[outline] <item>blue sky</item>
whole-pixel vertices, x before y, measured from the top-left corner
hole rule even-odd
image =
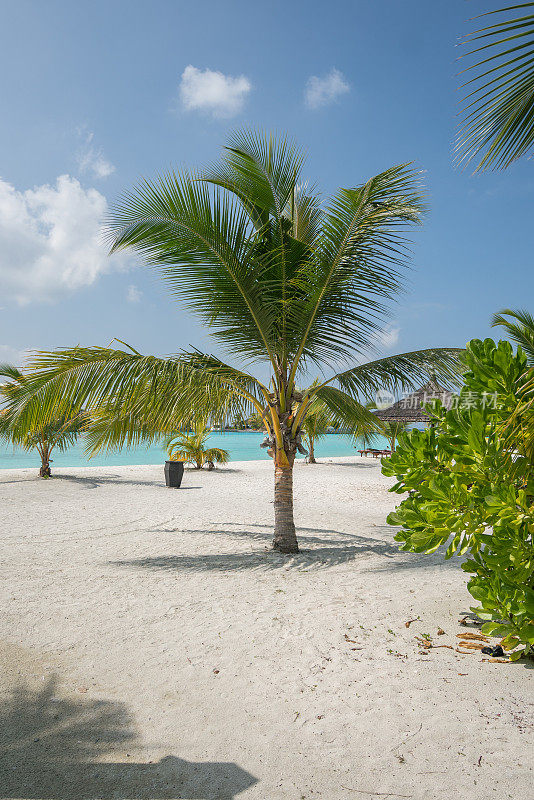
[[[346,0],[254,3],[229,0],[188,2],[153,0],[100,2],[3,0],[0,74],[0,360],[18,360],[27,348],[106,344],[116,335],[146,353],[170,353],[192,344],[212,350],[206,331],[180,307],[153,273],[127,256],[110,262],[98,240],[98,225],[107,204],[139,178],[173,166],[203,165],[215,159],[229,131],[244,124],[291,133],[309,152],[306,173],[326,194],[340,186],[353,186],[391,165],[412,160],[424,171],[431,209],[423,228],[414,235],[415,253],[407,293],[394,308],[385,347],[390,353],[438,345],[463,346],[469,338],[491,335],[489,317],[504,306],[532,308],[533,194],[532,163],[524,159],[506,172],[475,175],[453,169],[451,155],[458,109],[457,38],[469,30],[468,18],[502,5],[492,0]]]

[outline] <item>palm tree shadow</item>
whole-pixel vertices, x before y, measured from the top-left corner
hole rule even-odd
[[[396,530],[388,526],[376,526],[378,531],[384,529],[391,536],[386,539],[328,529],[298,527],[297,531],[301,548],[300,553],[289,556],[278,553],[270,548],[272,540],[272,527],[264,524],[250,524],[245,531],[236,523],[227,522],[220,530],[206,529],[184,529],[158,528],[158,532],[181,534],[205,535],[211,537],[222,537],[264,544],[264,548],[246,552],[203,553],[190,555],[165,555],[113,561],[109,562],[112,566],[124,568],[192,572],[237,572],[249,570],[301,570],[322,569],[354,561],[361,561],[372,555],[381,557],[379,563],[373,562],[372,571],[425,568],[433,567],[442,562],[444,566],[460,566],[457,558],[443,563],[443,552],[429,556],[402,552],[392,538]]]
[[[145,487],[154,487],[166,489],[164,476],[160,481],[142,480],[132,480],[124,478],[120,475],[92,477],[88,476],[78,476],[61,474],[52,476],[54,480],[65,481],[76,484],[88,489],[94,489],[104,485],[121,485]],[[179,490],[190,489],[199,489],[203,487],[199,486],[194,486],[182,485]]]
[[[162,529],[166,532],[185,534],[217,536],[238,540],[242,539],[264,545],[264,548],[249,552],[212,553],[188,555],[172,555],[156,556],[109,562],[114,566],[133,568],[195,572],[236,572],[255,569],[264,570],[289,569],[300,570],[325,568],[352,561],[364,556],[373,554],[382,556],[389,559],[398,554],[398,548],[384,540],[326,529],[299,528],[301,551],[297,554],[289,556],[275,552],[270,547],[272,539],[272,528],[267,525],[250,525],[250,530],[218,530],[192,529],[177,531],[169,529]]]
[[[0,795],[3,800],[91,800],[118,798],[125,800],[232,800],[238,794],[256,783],[257,779],[232,762],[190,762],[171,755],[155,763],[130,761],[116,762],[109,760],[114,749],[127,746],[134,750],[136,734],[131,717],[123,704],[105,701],[75,701],[56,697],[57,679],[51,678],[43,688],[36,692],[22,685],[0,704]]]

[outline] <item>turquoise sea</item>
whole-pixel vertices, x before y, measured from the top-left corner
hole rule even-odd
[[[139,447],[106,454],[100,454],[88,459],[84,452],[83,441],[81,440],[64,454],[56,451],[52,453],[52,467],[117,466],[151,464],[162,464],[166,458],[165,451],[158,446]],[[263,439],[263,434],[255,432],[210,433],[209,445],[221,447],[229,451],[232,461],[264,460],[269,458],[265,450],[260,449],[259,445]],[[329,434],[317,442],[315,450],[316,458],[356,455],[355,444],[351,437],[341,434]],[[40,461],[37,452],[25,452],[10,446],[0,446],[0,469],[25,468],[39,467]],[[376,447],[386,447],[388,443],[377,438]]]

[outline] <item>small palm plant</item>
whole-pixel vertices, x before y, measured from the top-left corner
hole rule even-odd
[[[210,470],[217,464],[227,464],[230,458],[228,451],[224,449],[215,447],[206,447],[210,429],[205,422],[200,422],[194,425],[193,431],[180,433],[173,437],[167,442],[169,459],[193,464],[195,469],[202,469],[205,464]]]
[[[444,381],[457,375],[459,348],[436,348],[377,358],[375,345],[390,303],[402,288],[401,275],[410,255],[403,229],[420,221],[424,207],[418,176],[409,165],[394,166],[359,185],[341,189],[325,202],[302,181],[303,154],[292,142],[247,130],[233,134],[220,163],[203,173],[169,173],[152,181],[144,180],[115,207],[107,224],[113,252],[132,249],[158,270],[176,297],[199,317],[228,355],[226,360],[193,349],[170,358],[145,357],[133,349],[80,347],[39,354],[33,359],[33,382],[14,410],[31,423],[38,409],[52,415],[64,407],[98,408],[114,422],[89,440],[92,448],[115,446],[186,429],[198,414],[211,418],[222,401],[229,417],[255,412],[261,415],[266,436],[264,443],[275,467],[274,548],[285,553],[299,552],[293,516],[293,463],[301,445],[302,427],[316,397],[324,403],[344,429],[354,430],[372,415],[363,404],[382,387],[390,391],[410,389],[433,369]],[[329,372],[329,377],[299,391],[311,368]]]
[[[62,414],[49,420],[29,429],[15,417],[8,409],[0,410],[0,440],[18,446],[27,451],[37,450],[41,459],[41,464],[39,472],[40,477],[48,479],[51,475],[51,456],[54,449],[64,452],[75,443],[80,433],[86,429],[87,419],[85,415],[79,412],[72,415]],[[26,378],[16,367],[4,363],[0,368],[0,377],[9,379],[0,385],[0,399],[7,403],[11,402],[24,387]]]

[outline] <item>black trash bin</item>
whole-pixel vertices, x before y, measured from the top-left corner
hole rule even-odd
[[[178,488],[180,487],[184,471],[184,462],[180,461],[166,461],[164,470],[165,476],[166,486],[170,488]]]

